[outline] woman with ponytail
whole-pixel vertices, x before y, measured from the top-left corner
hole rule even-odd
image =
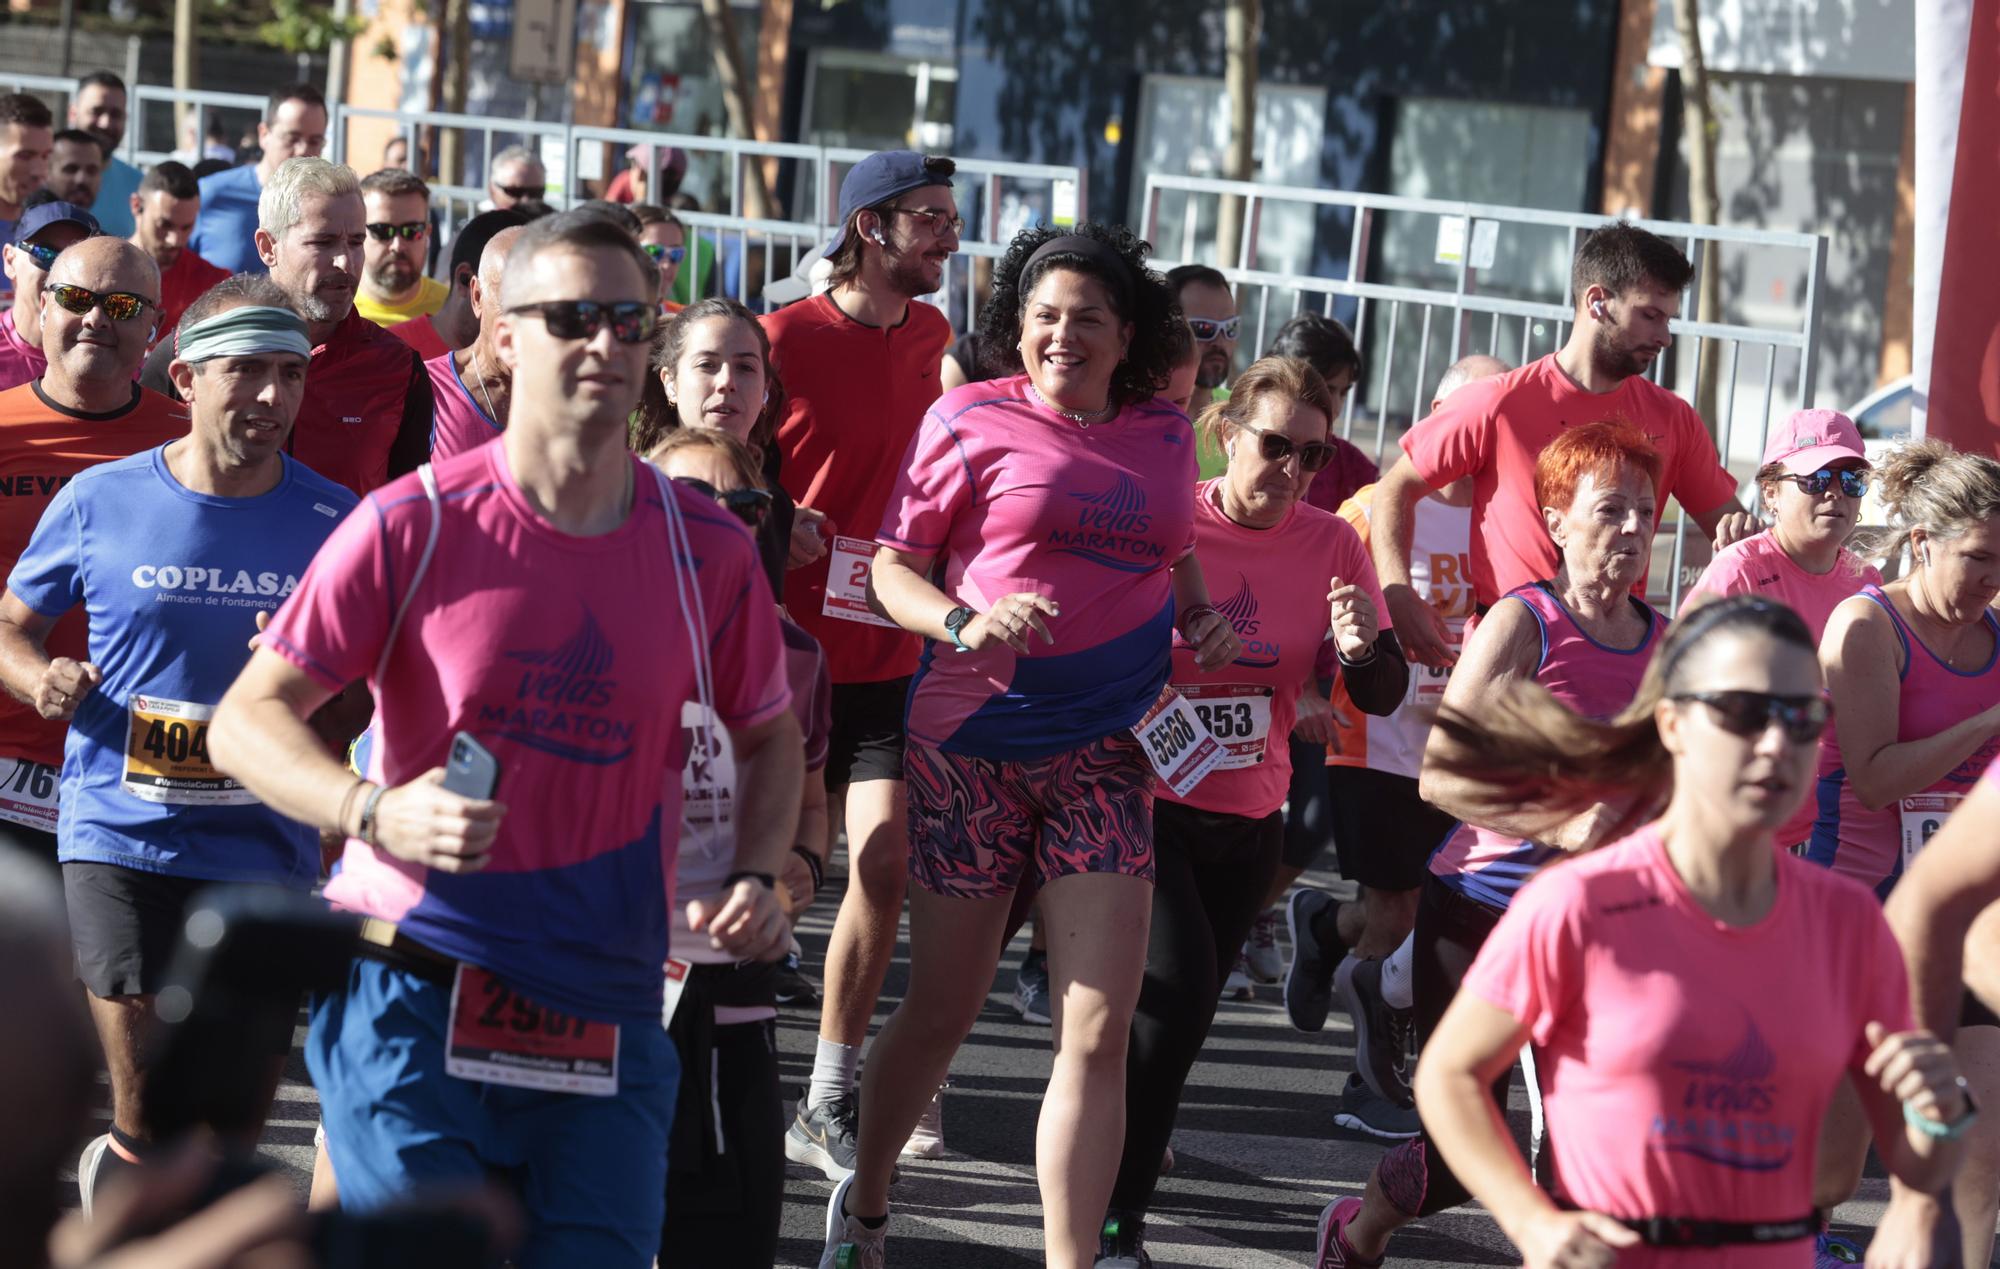
[[[1973,1109],[1948,1048],[1929,1032],[1912,1029],[1903,960],[1869,891],[1776,847],[1774,834],[1805,796],[1817,738],[1829,719],[1809,629],[1793,610],[1760,596],[1736,595],[1702,606],[1668,634],[1632,706],[1606,723],[1579,718],[1542,687],[1515,680],[1481,702],[1477,714],[1446,706],[1425,759],[1472,805],[1534,805],[1546,819],[1588,817],[1621,793],[1630,800],[1619,821],[1664,806],[1652,824],[1528,884],[1493,930],[1428,1045],[1414,1086],[1435,1149],[1519,1249],[1528,1269],[1723,1265],[1736,1269],[1805,1269],[1813,1263],[1815,1145],[1834,1090],[1851,1076],[1890,1174],[1918,1190],[1934,1191],[1952,1174]],[[1533,1044],[1553,1154],[1552,1182],[1543,1190],[1512,1142],[1492,1088],[1524,1044]]]

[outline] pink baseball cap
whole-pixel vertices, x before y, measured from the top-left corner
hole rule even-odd
[[[1763,457],[1764,464],[1781,463],[1790,474],[1807,475],[1837,460],[1857,458],[1868,461],[1860,430],[1850,417],[1833,410],[1811,409],[1796,412],[1772,434]]]

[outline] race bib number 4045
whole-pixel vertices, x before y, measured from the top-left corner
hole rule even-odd
[[[219,772],[210,761],[207,740],[215,706],[134,693],[128,700],[128,731],[123,778],[124,792],[144,801],[167,804],[198,805],[251,805],[258,800],[234,779]]]

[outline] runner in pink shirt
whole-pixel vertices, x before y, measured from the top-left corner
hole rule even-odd
[[[1828,717],[1808,629],[1793,611],[1764,597],[1732,596],[1698,610],[1668,637],[1640,699],[1614,722],[1594,723],[1518,686],[1487,700],[1477,715],[1448,709],[1437,725],[1446,742],[1427,759],[1496,803],[1534,805],[1556,818],[1638,791],[1620,826],[1666,806],[1657,820],[1617,843],[1533,881],[1494,930],[1426,1050],[1415,1080],[1418,1103],[1439,1152],[1515,1243],[1528,1269],[1715,1265],[1738,1269],[1807,1269],[1814,1260],[1816,1136],[1835,1087],[1852,1077],[1890,1173],[1920,1189],[1941,1186],[1957,1163],[1973,1109],[1946,1045],[1911,1025],[1903,961],[1868,891],[1773,848],[1773,833],[1806,792],[1816,737]],[[1490,1083],[1531,1043],[1553,1149],[1552,1181],[1544,1192],[1508,1136]],[[1322,1222],[1322,1265],[1362,1263],[1343,1229],[1342,1200]]]
[[[1660,460],[1641,432],[1628,424],[1603,421],[1569,430],[1540,454],[1536,470],[1537,500],[1545,507],[1545,532],[1560,547],[1562,562],[1549,580],[1508,594],[1473,630],[1442,697],[1441,709],[1481,715],[1511,685],[1533,682],[1542,695],[1589,719],[1621,715],[1638,693],[1667,621],[1631,592],[1651,548]],[[1417,904],[1412,937],[1413,1015],[1419,1053],[1450,1003],[1477,952],[1522,886],[1547,865],[1602,842],[1624,808],[1600,804],[1571,815],[1553,815],[1525,801],[1499,802],[1430,759],[1442,740],[1433,729],[1418,779],[1422,799],[1462,822],[1433,853]],[[1468,1190],[1418,1134],[1395,1147],[1380,1161],[1365,1196],[1338,1214],[1345,1241],[1322,1238],[1322,1265],[1377,1262],[1397,1228],[1467,1201]],[[1358,1248],[1359,1260],[1327,1259],[1329,1248]]]
[[[515,407],[501,439],[381,488],[339,524],[215,713],[209,741],[214,763],[283,815],[349,839],[326,898],[369,919],[345,989],[317,998],[306,1047],[343,1207],[379,1210],[424,1184],[481,1183],[495,1168],[519,1171],[527,1228],[520,1264],[651,1267],[658,1252],[679,1061],[659,1021],[679,820],[683,704],[701,701],[731,730],[741,795],[734,867],[721,897],[690,912],[690,931],[742,959],[775,959],[789,934],[774,888],[797,823],[802,752],[786,684],[776,610],[747,532],[704,495],[669,484],[625,447],[656,314],[652,265],[619,227],[581,211],[538,220],[517,239],[503,282],[499,353],[514,374]],[[366,679],[377,708],[369,770],[358,780],[313,737],[305,717],[354,679]]]
[[[1670,325],[1693,270],[1674,245],[1626,221],[1612,221],[1582,238],[1571,274],[1576,316],[1570,337],[1560,350],[1511,372],[1463,389],[1403,437],[1404,456],[1377,483],[1372,550],[1395,628],[1413,664],[1446,665],[1453,659],[1444,620],[1408,587],[1413,509],[1422,498],[1459,478],[1473,479],[1472,581],[1482,611],[1510,591],[1553,573],[1558,555],[1544,531],[1533,479],[1539,453],[1566,429],[1601,420],[1622,420],[1640,429],[1662,458],[1656,511],[1675,499],[1710,536],[1726,544],[1757,529],[1735,500],[1735,481],[1719,462],[1704,423],[1687,402],[1644,377],[1649,366],[1671,343]],[[1634,582],[1643,595],[1644,568]]]
[[[1047,1261],[1063,1267],[1093,1264],[1123,1136],[1123,1048],[1142,981],[1154,864],[1151,824],[1155,766],[1181,781],[1221,753],[1185,701],[1167,691],[1174,632],[1190,642],[1203,669],[1234,662],[1243,645],[1213,604],[1194,556],[1195,444],[1186,415],[1155,395],[1171,373],[1168,328],[1179,317],[1141,242],[1124,229],[1024,230],[999,263],[980,332],[988,355],[1011,349],[1024,373],[953,389],[929,410],[904,459],[878,538],[869,600],[879,612],[926,639],[908,703],[911,989],[875,1042],[864,1074],[857,1167],[831,1194],[821,1269],[884,1264],[890,1170],[989,991],[1018,890],[1038,891],[1049,943],[1055,1062],[1039,1121],[1038,1152]]]
[[[478,322],[478,334],[470,345],[424,362],[433,389],[434,419],[431,443],[432,461],[437,463],[485,444],[503,432],[513,391],[512,376],[498,357],[497,334],[501,315],[500,288],[510,250],[521,232],[521,226],[509,226],[492,235],[479,259],[479,270],[469,283],[471,309]]]
[[[1329,441],[1338,398],[1304,360],[1269,356],[1253,364],[1197,423],[1228,458],[1225,473],[1196,487],[1196,553],[1245,649],[1231,665],[1204,670],[1186,646],[1174,649],[1173,685],[1190,700],[1227,753],[1220,764],[1184,795],[1162,789],[1153,809],[1155,880],[1146,971],[1127,1056],[1123,1158],[1098,1251],[1114,1263],[1143,1263],[1144,1222],[1179,1108],[1182,1087],[1212,1024],[1220,989],[1280,864],[1295,721],[1323,748],[1332,727],[1317,685],[1316,663],[1328,647],[1356,705],[1385,716],[1400,704],[1409,673],[1391,632],[1377,630],[1381,603],[1365,548],[1348,522],[1303,502],[1308,482],[1335,457]],[[1307,725],[1299,712],[1301,700],[1316,706]]]

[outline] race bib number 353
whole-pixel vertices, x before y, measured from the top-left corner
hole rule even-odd
[[[1272,688],[1265,685],[1210,683],[1206,684],[1183,684],[1180,688],[1212,735],[1223,747],[1224,755],[1218,766],[1223,771],[1259,765],[1265,759],[1271,722]]]

